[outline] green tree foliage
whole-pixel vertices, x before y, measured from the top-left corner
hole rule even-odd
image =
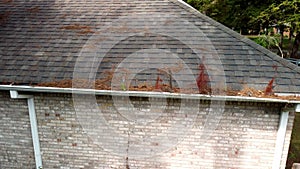
[[[285,0],[283,1],[279,1],[272,3],[269,7],[264,10],[260,12],[258,16],[254,21],[259,22],[265,25],[266,23],[269,25],[271,24],[276,25],[295,26],[299,26],[300,18],[300,12],[299,14],[300,8],[300,0]]]
[[[300,29],[300,0],[285,0],[283,1],[279,1],[275,3],[272,3],[269,7],[262,11],[254,21],[260,23],[266,28],[271,25],[275,26],[279,29],[281,37],[280,40],[279,46],[282,47],[283,39],[284,37],[283,32],[288,28],[290,31],[290,40],[292,40],[292,35],[293,37],[294,32]],[[293,45],[292,45],[290,58],[291,57],[296,57],[299,46],[300,37],[298,32]]]
[[[257,44],[259,44],[264,47],[268,49],[271,49],[275,47],[278,48],[278,49],[280,53],[281,57],[284,57],[282,50],[279,44],[279,42],[277,38],[278,37],[267,35],[261,35],[259,36],[258,37],[258,38],[254,40]]]
[[[258,32],[260,28],[257,22],[252,22],[253,18],[256,18],[260,13],[262,11],[268,7],[275,0],[263,0],[265,1],[257,0],[247,0],[249,1],[241,0],[186,0],[186,2],[203,13],[209,16],[228,27],[245,34],[249,32],[249,29],[253,31]]]
[[[242,0],[184,0],[198,10],[230,28],[240,32],[242,34],[246,34],[250,33],[257,34],[262,30],[267,30],[271,27],[276,27],[280,30],[281,36],[279,43],[279,47],[282,48],[283,36],[283,31],[289,29],[291,38],[295,31],[296,32],[300,30],[300,0],[246,0],[248,1]],[[299,43],[300,39],[295,39],[293,46],[291,50],[291,57],[296,57],[292,55],[297,53],[299,47]],[[268,30],[264,33],[268,34]],[[292,37],[290,40],[292,41]]]

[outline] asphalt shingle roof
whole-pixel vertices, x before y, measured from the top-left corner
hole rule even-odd
[[[209,75],[214,76],[210,81],[217,83],[219,78],[232,88],[241,88],[244,83],[259,89],[264,88],[275,75],[275,91],[279,92],[300,93],[300,72],[299,68],[235,32],[177,0],[118,0],[78,1],[43,0],[26,2],[19,0],[0,2],[0,83],[34,84],[78,77],[92,76],[89,78],[101,78],[106,71],[111,69],[113,65],[119,65],[120,69],[126,67],[135,73],[135,78],[141,81],[151,81],[155,83],[157,69],[169,65],[174,67],[175,63],[184,64],[183,69],[189,69],[176,77],[175,81],[179,83],[188,79],[189,70],[196,79],[200,62],[204,62]]]

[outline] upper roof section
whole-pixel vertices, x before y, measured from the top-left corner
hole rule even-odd
[[[180,88],[196,88],[200,85],[205,85],[206,80],[213,89],[227,88],[240,89],[244,84],[257,89],[264,89],[274,77],[275,92],[300,93],[300,69],[269,51],[200,13],[178,0],[106,0],[84,1],[39,0],[26,2],[19,0],[0,1],[0,81],[3,85],[12,83],[29,85],[68,79],[84,79],[90,81],[99,80],[104,83],[109,82],[113,88],[120,89],[130,86],[137,86],[143,83],[149,83],[153,85],[158,82],[171,84]]]

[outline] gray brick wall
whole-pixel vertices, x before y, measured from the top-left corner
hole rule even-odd
[[[35,165],[31,135],[29,116],[27,109],[27,100],[13,100],[9,98],[9,92],[0,92],[0,168],[3,169],[9,168],[26,169],[31,169],[35,167]]]
[[[41,94],[35,94],[35,102],[42,155],[44,168],[72,169],[109,168],[126,168],[126,164],[130,169],[139,168],[166,168],[173,169],[178,168],[182,169],[199,168],[228,168],[266,169],[271,168],[275,147],[276,137],[279,121],[279,114],[282,104],[239,102],[226,102],[221,120],[215,120],[207,121],[209,110],[214,110],[215,102],[190,100],[147,98],[131,97],[129,101],[122,97],[100,96],[95,97],[79,96],[74,101],[71,94]],[[22,168],[34,168],[33,150],[32,146],[26,102],[25,100],[11,100],[6,92],[1,92],[0,107],[1,112],[0,139],[1,146],[0,159],[1,165],[7,168],[18,168],[26,166]],[[282,164],[286,159],[294,114],[290,114]],[[209,130],[204,128],[207,123],[217,123],[215,130]],[[195,107],[200,104],[198,112],[194,112]],[[203,135],[203,129],[208,133]]]

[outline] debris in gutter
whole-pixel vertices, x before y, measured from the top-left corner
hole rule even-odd
[[[43,83],[37,84],[36,86],[48,87],[69,88],[73,88],[72,83],[81,84],[80,86],[76,86],[76,88],[94,89],[99,90],[112,90],[110,86],[106,83],[103,83],[108,81],[106,80],[97,80],[91,85],[92,84],[86,81],[88,80],[77,80],[67,79],[69,80],[65,80]],[[245,84],[242,90],[236,90],[228,89],[224,92],[221,93],[226,93],[227,96],[238,96],[249,97],[266,98],[270,98],[288,100],[295,100],[300,101],[300,97],[295,95],[296,96],[279,96],[275,94],[266,94],[264,90],[259,90],[249,87]],[[130,91],[144,91],[165,92],[175,93],[196,94],[207,94],[206,92],[204,93],[199,93],[199,91],[191,89],[190,90],[177,88],[175,87],[171,88],[168,84],[161,84],[159,89],[158,90],[156,85],[151,85],[144,82],[136,86],[131,86],[127,89]]]

